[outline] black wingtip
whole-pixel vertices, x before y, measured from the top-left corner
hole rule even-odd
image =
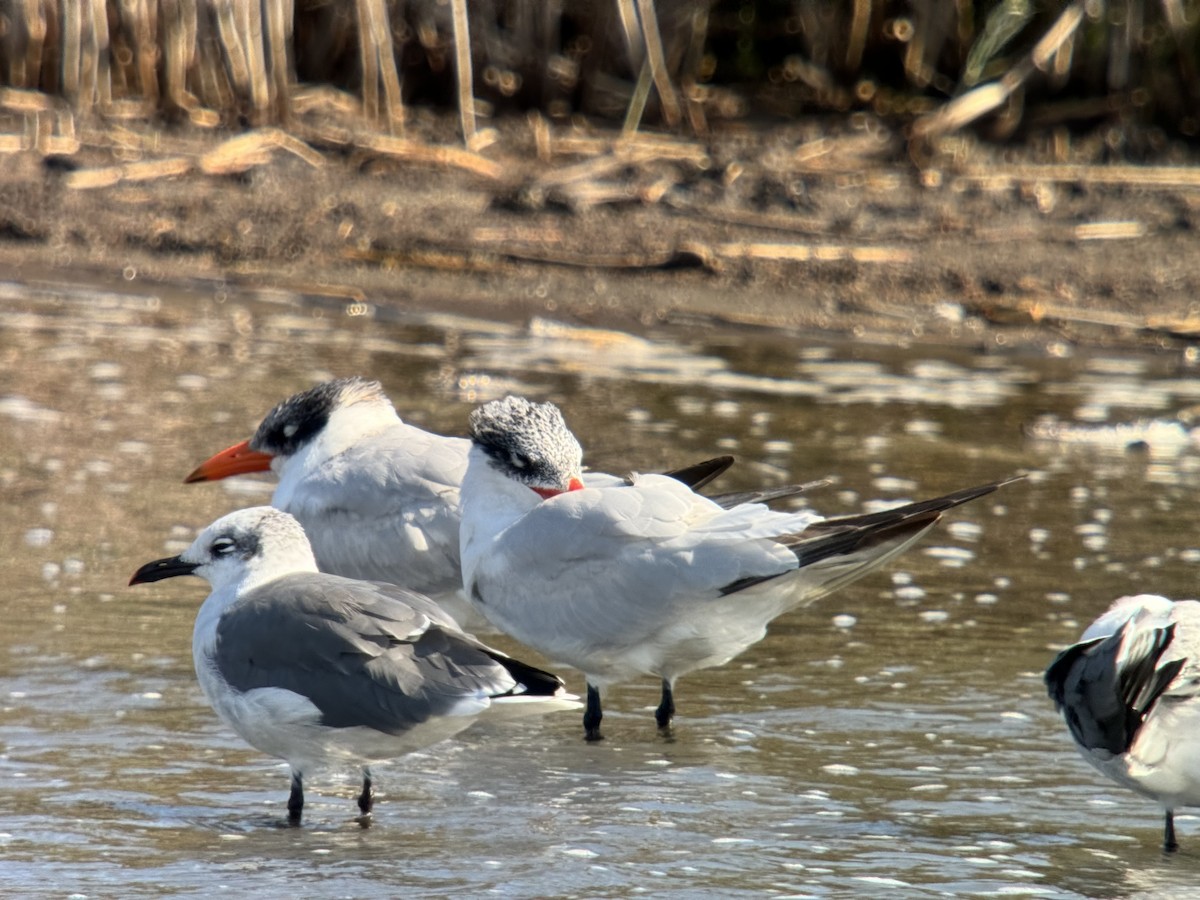
[[[813,524],[796,535],[775,538],[795,554],[801,569],[832,557],[843,556],[889,542],[901,543],[910,537],[914,539],[937,522],[945,511],[991,493],[1006,485],[1024,478],[1024,473],[996,481],[963,489],[937,497],[888,509],[875,513],[857,514],[826,519]],[[724,595],[732,594],[777,577],[783,572],[765,576],[750,576],[727,585],[720,591]]]
[[[1056,711],[1061,711],[1065,704],[1066,694],[1066,680],[1076,661],[1090,649],[1103,642],[1107,638],[1102,637],[1072,645],[1059,652],[1044,673],[1043,679],[1049,698],[1054,702]]]
[[[697,491],[708,484],[729,469],[735,463],[735,457],[728,455],[724,455],[662,473],[690,487],[693,491]]]
[[[553,696],[565,686],[565,682],[559,676],[508,656],[502,653],[485,648],[484,652],[507,670],[520,687],[511,693],[519,693],[526,696]]]
[[[1019,473],[996,481],[961,489],[936,497],[883,510],[877,513],[861,514],[830,518],[820,524],[828,526],[847,525],[866,527],[928,517],[932,514],[940,514],[956,507],[988,495],[1010,484],[1023,480],[1028,476],[1024,473]]]

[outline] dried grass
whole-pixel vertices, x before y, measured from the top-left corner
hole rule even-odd
[[[477,154],[492,137],[478,122],[504,108],[535,110],[539,157],[549,152],[549,124],[579,114],[623,123],[628,138],[652,122],[679,136],[704,136],[712,120],[750,115],[870,112],[901,126],[921,145],[973,125],[991,137],[1007,138],[1032,121],[1045,131],[1079,124],[1115,126],[1167,137],[1200,135],[1200,0],[909,0],[794,0],[790,3],[743,0],[628,0],[570,4],[557,0],[364,0],[342,3],[323,0],[3,0],[0,4],[0,152],[70,153],[83,123],[186,120],[197,127],[279,128],[307,141],[347,145],[356,139],[343,127],[320,118],[321,109],[353,110],[379,136],[405,137],[406,104],[455,105],[468,154]],[[275,139],[238,160],[222,156],[198,165],[207,172],[268,155],[283,146]],[[478,156],[446,155],[437,161],[493,177]],[[410,158],[412,145],[381,143],[385,153]]]

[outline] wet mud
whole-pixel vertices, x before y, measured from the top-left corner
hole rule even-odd
[[[647,328],[660,323],[731,326],[906,343],[951,343],[979,349],[1020,346],[1060,355],[1072,345],[1181,349],[1200,334],[1200,283],[1196,229],[1200,211],[1200,177],[1187,166],[1096,165],[1101,153],[1081,147],[1059,158],[1029,149],[1010,155],[963,138],[918,161],[887,128],[868,118],[826,129],[819,125],[738,127],[699,141],[573,128],[548,131],[519,120],[498,123],[493,143],[476,153],[441,151],[453,144],[451,121],[415,118],[407,139],[391,143],[290,143],[273,131],[252,132],[249,141],[187,127],[139,134],[124,143],[99,138],[68,158],[14,153],[0,169],[0,264],[13,280],[164,283],[306,295],[352,304],[473,312],[517,320],[548,313],[568,322]]]

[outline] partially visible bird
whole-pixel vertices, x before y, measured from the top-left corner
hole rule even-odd
[[[554,660],[584,671],[589,689],[584,733],[589,740],[600,739],[601,689],[639,674],[653,674],[662,679],[662,700],[655,717],[661,730],[669,728],[674,711],[674,684],[682,674],[724,663],[763,637],[770,620],[862,577],[908,547],[937,522],[944,511],[995,491],[1006,479],[877,513],[825,519],[810,511],[778,512],[754,502],[725,508],[673,479],[651,474],[603,487],[586,487],[581,474],[582,450],[556,407],[509,396],[476,409],[470,416],[471,453],[462,488],[462,560],[465,589],[473,603],[495,626]]]
[[[192,574],[205,578],[213,589],[199,609],[193,635],[193,658],[200,687],[219,717],[252,746],[289,763],[292,780],[287,809],[292,822],[299,822],[304,802],[303,778],[316,769],[353,765],[362,767],[363,781],[358,806],[365,815],[374,802],[370,766],[450,737],[480,717],[537,713],[580,707],[557,676],[517,661],[466,634],[428,598],[398,587],[319,573],[306,535],[294,517],[270,507],[255,507],[228,514],[208,526],[182,554],[145,564],[134,573],[130,585]]]
[[[1084,759],[1111,780],[1161,804],[1165,811],[1163,846],[1168,853],[1178,849],[1174,825],[1174,811],[1181,807],[1200,805],[1200,601],[1172,601],[1156,594],[1120,597],[1086,629],[1079,642],[1061,651],[1045,672],[1047,691],[1062,715]]]

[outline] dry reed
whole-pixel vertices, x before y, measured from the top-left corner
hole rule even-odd
[[[703,136],[717,118],[867,111],[906,129],[909,137],[925,143],[972,125],[992,138],[1007,138],[1023,128],[1053,129],[1102,125],[1140,134],[1194,138],[1200,131],[1200,0],[973,0],[792,0],[612,0],[585,4],[554,0],[76,0],[0,0],[0,153],[29,148],[49,154],[71,154],[82,128],[134,120],[290,131],[305,141],[345,145],[355,138],[313,112],[353,110],[393,155],[414,155],[405,139],[406,106],[456,107],[467,152],[479,151],[492,137],[479,123],[507,108],[533,111],[540,156],[550,147],[547,125],[579,114],[623,123],[627,138],[651,123],[679,137]],[[275,130],[248,142],[245,162],[282,147]],[[486,164],[458,155],[440,160],[492,176]],[[227,155],[210,164],[235,170],[243,163]]]

